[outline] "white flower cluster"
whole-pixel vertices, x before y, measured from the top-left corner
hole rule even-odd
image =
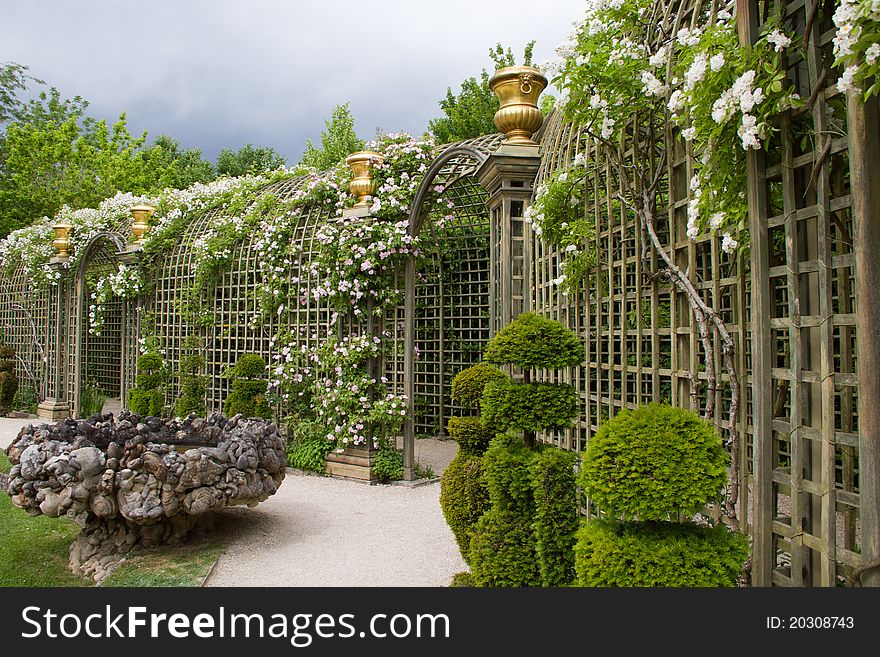
[[[875,65],[880,57],[880,43],[876,40],[880,33],[880,0],[841,0],[833,16],[836,31],[833,41],[833,51],[837,64],[846,64],[837,84],[838,91],[844,93],[858,89],[857,79],[862,75],[876,75]],[[873,67],[867,72],[862,71],[866,67]]]

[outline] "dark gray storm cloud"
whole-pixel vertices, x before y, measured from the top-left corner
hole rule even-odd
[[[582,13],[583,0],[371,0],[367,2],[328,0],[305,2],[274,0],[92,0],[88,1],[4,0],[0,2],[0,62],[14,61],[29,66],[32,74],[59,88],[65,96],[81,95],[89,101],[91,115],[111,119],[126,110],[131,131],[170,135],[213,158],[225,146],[237,147],[247,142],[274,147],[294,163],[308,138],[318,141],[325,119],[336,104],[350,101],[360,136],[371,137],[377,128],[421,134],[439,111],[437,103],[448,88],[490,66],[487,49],[500,40],[520,54],[529,39],[536,39],[535,61],[548,59]]]

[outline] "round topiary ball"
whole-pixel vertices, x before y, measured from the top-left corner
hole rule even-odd
[[[238,358],[234,366],[229,369],[228,374],[234,378],[253,379],[262,377],[266,374],[267,368],[266,361],[260,356],[256,354],[244,354]]]
[[[453,379],[451,393],[452,399],[467,405],[479,407],[484,388],[490,381],[505,381],[509,379],[508,375],[494,366],[484,363],[480,363],[460,371]]]
[[[579,482],[590,499],[602,510],[619,518],[647,521],[674,519],[678,513],[691,514],[698,511],[709,501],[718,499],[726,480],[727,453],[720,437],[713,427],[693,412],[665,405],[651,404],[632,411],[625,410],[603,424],[590,441],[584,457]]]
[[[555,369],[582,364],[585,358],[585,351],[583,342],[575,333],[561,323],[530,313],[524,313],[494,336],[487,345],[484,360],[489,363],[497,365],[511,364],[527,369],[540,368]]]
[[[481,456],[487,449],[494,434],[485,426],[479,417],[450,417],[447,427],[450,435],[459,445],[460,453]]]

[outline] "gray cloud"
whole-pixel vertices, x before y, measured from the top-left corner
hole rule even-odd
[[[456,89],[461,80],[490,66],[486,50],[499,40],[520,53],[527,40],[536,39],[535,60],[547,60],[582,12],[583,0],[445,0],[437,2],[389,0],[304,2],[273,0],[44,1],[8,3],[0,12],[0,61],[13,61],[30,66],[32,74],[59,88],[64,96],[80,95],[90,101],[90,114],[110,119],[126,110],[132,132],[150,131],[150,135],[169,134],[185,145],[199,147],[211,159],[225,146],[237,147],[245,143],[273,146],[294,163],[308,138],[319,140],[324,121],[336,104],[350,101],[360,136],[371,137],[377,127],[420,134],[439,112],[437,103],[450,85]]]

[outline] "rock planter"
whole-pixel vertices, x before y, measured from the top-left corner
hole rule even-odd
[[[206,419],[191,416],[182,422],[151,417],[143,419],[125,410],[116,420],[110,415],[23,428],[7,452],[13,467],[1,485],[11,497],[13,504],[33,515],[70,516],[85,527],[71,545],[70,564],[74,573],[101,581],[132,547],[181,543],[196,525],[211,517],[209,512],[226,506],[245,505],[252,507],[274,494],[284,477],[286,464],[283,438],[275,424],[260,419],[226,418],[215,414]]]

